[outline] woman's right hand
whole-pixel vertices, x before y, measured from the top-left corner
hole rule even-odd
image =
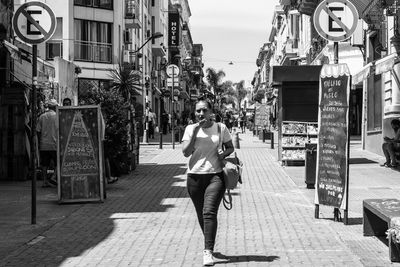
[[[203,125],[208,121],[205,119],[203,119],[201,120],[195,124],[195,128],[199,128],[203,127]]]

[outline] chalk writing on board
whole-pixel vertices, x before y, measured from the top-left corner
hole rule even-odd
[[[320,108],[320,127],[318,151],[318,181],[317,185],[318,195],[318,204],[340,207],[345,194],[345,186],[347,171],[347,127],[348,97],[347,93],[348,79],[347,75],[335,76],[321,78],[320,96],[319,110]]]
[[[73,118],[72,126],[69,133],[67,141],[66,148],[64,152],[63,158],[61,166],[61,175],[64,176],[89,175],[96,175],[99,170],[95,154],[93,143],[91,139],[86,126],[83,120],[81,111],[76,111]]]

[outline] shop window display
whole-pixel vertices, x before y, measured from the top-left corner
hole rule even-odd
[[[308,122],[286,121],[282,121],[282,134],[281,138],[282,142],[282,164],[287,165],[290,161],[304,162],[306,153],[305,149],[306,143],[318,143],[318,124],[315,122]]]

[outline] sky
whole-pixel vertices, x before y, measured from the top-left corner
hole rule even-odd
[[[201,43],[203,46],[203,54],[204,72],[209,66],[217,70],[223,70],[226,74],[225,80],[230,80],[235,83],[244,79],[249,86],[254,74],[257,70],[256,61],[259,51],[263,44],[267,42],[270,32],[274,7],[279,4],[279,0],[189,0],[189,4],[191,12],[191,16],[189,21],[192,38],[194,43]],[[227,64],[232,61],[233,65]]]

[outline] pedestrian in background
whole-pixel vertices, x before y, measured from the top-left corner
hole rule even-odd
[[[213,254],[218,223],[217,218],[218,209],[225,191],[225,187],[222,170],[223,166],[222,160],[234,151],[233,145],[230,134],[226,126],[221,123],[221,133],[218,132],[218,125],[211,120],[212,110],[212,106],[210,102],[201,99],[196,105],[195,115],[198,122],[187,126],[182,139],[183,143],[182,151],[185,157],[190,157],[188,165],[187,178],[187,190],[196,210],[198,221],[204,236],[203,264],[207,266],[214,265]],[[218,149],[220,137],[225,151]]]
[[[168,115],[165,110],[162,113],[161,117],[160,120],[161,118],[162,134],[166,135],[168,131]]]
[[[156,125],[157,127],[156,120],[156,115],[153,111],[152,113],[152,109],[150,107],[148,114],[149,131],[149,138],[154,139],[154,132]]]
[[[384,138],[384,142],[382,145],[382,149],[386,159],[386,162],[381,166],[391,167],[395,167],[399,166],[400,163],[398,162],[396,158],[395,151],[400,151],[400,120],[398,119],[393,119],[391,122],[391,126],[393,129],[395,134],[394,138],[390,138],[386,136]]]
[[[57,186],[56,174],[57,152],[57,120],[56,107],[59,105],[55,99],[52,99],[47,102],[48,110],[39,116],[36,130],[38,135],[40,156],[40,163],[42,168],[43,180],[43,187],[52,186]],[[50,167],[53,168],[54,173],[49,179],[47,176],[47,172]]]

